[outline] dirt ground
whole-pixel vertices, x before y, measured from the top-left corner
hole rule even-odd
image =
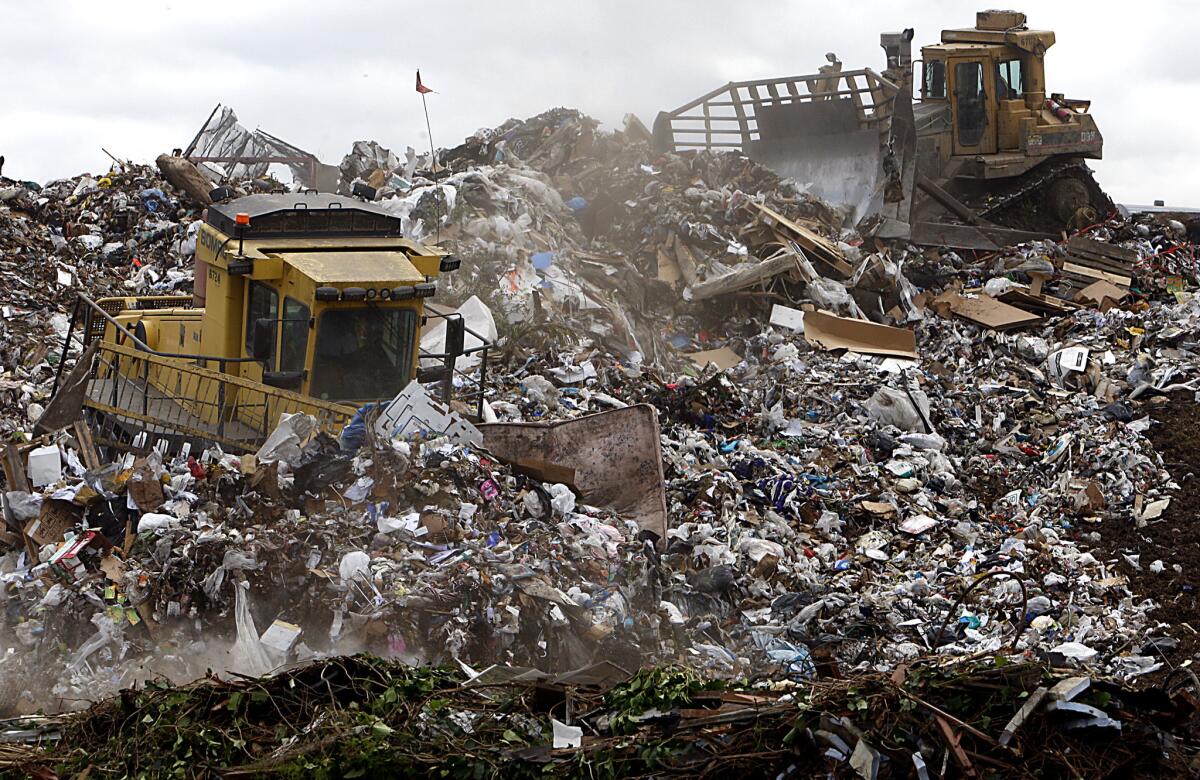
[[[1135,599],[1152,598],[1160,605],[1152,616],[1172,626],[1170,635],[1179,641],[1179,649],[1166,653],[1167,669],[1148,678],[1145,682],[1160,680],[1166,671],[1200,655],[1200,405],[1188,393],[1178,393],[1163,403],[1145,405],[1143,409],[1162,424],[1152,427],[1149,435],[1176,483],[1180,486],[1162,520],[1138,529],[1128,517],[1106,519],[1101,525],[1081,528],[1082,533],[1099,530],[1102,535],[1099,550],[1121,560],[1119,566],[1128,579]],[[1121,556],[1140,553],[1140,569],[1129,564]],[[1166,567],[1159,573],[1150,572],[1150,564],[1160,559]],[[1178,573],[1172,567],[1177,564],[1182,568]]]

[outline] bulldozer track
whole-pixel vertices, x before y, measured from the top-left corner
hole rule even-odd
[[[1102,213],[1107,213],[1112,207],[1111,201],[1095,180],[1091,170],[1081,159],[1045,163],[1044,168],[1034,169],[1039,171],[1039,175],[1024,182],[1014,191],[1006,194],[997,201],[989,202],[986,208],[977,209],[977,216],[987,219],[1021,203],[1028,200],[1052,182],[1067,175],[1079,175],[1088,190],[1092,205],[1097,207]]]

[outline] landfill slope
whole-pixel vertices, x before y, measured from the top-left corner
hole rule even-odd
[[[1200,649],[1200,518],[1200,409],[1192,398],[1180,393],[1153,409],[1152,416],[1162,424],[1152,429],[1151,439],[1180,486],[1162,522],[1140,526],[1115,517],[1100,524],[1101,541],[1099,546],[1119,561],[1118,567],[1130,580],[1132,591],[1159,604],[1154,614],[1175,628],[1171,635],[1179,646],[1168,643],[1163,648],[1182,658],[1194,658]],[[1162,571],[1151,570],[1157,560],[1163,563]]]
[[[627,490],[654,490],[653,502],[589,491],[586,463],[521,462],[457,435],[388,435],[363,426],[331,438],[303,416],[282,420],[268,447],[240,454],[214,447],[92,451],[85,421],[36,432],[62,357],[74,295],[189,295],[201,203],[142,165],[43,185],[0,180],[0,271],[7,282],[0,306],[0,430],[8,446],[0,559],[0,718],[73,710],[115,694],[75,726],[157,694],[157,677],[185,686],[209,672],[254,678],[280,668],[378,670],[360,655],[440,668],[437,685],[530,673],[522,682],[603,669],[605,691],[643,669],[686,668],[687,684],[726,686],[739,706],[765,691],[835,691],[815,722],[770,724],[815,749],[833,772],[921,759],[975,767],[955,746],[964,733],[991,752],[1010,717],[1033,752],[1077,729],[1097,741],[1134,722],[1150,742],[1174,733],[1170,766],[1187,764],[1199,684],[1187,669],[1196,654],[1192,557],[1195,394],[1200,377],[1200,282],[1187,226],[1166,216],[1111,216],[1078,232],[985,255],[863,240],[838,211],[737,153],[654,154],[635,124],[609,132],[575,110],[557,109],[481,132],[433,160],[358,142],[340,166],[343,190],[363,184],[415,239],[444,246],[464,260],[434,299],[494,322],[499,337],[486,393],[490,423],[571,425],[638,404],[659,433],[588,453],[609,481],[635,462]],[[992,671],[1017,666],[1024,694],[1065,682],[1057,699],[1044,692],[1028,710],[1008,698],[972,720],[961,699],[943,701],[956,715],[898,752],[894,728],[861,732],[880,711],[895,725],[917,704],[895,690],[913,667],[969,678],[975,662]],[[224,681],[165,693],[242,716]],[[660,727],[653,700],[624,708],[630,733]],[[539,717],[500,741],[545,747],[548,721]],[[419,683],[388,700],[383,727],[402,731],[398,698],[426,696]],[[305,728],[289,720],[291,730],[236,761],[260,760]],[[239,195],[271,189],[276,181],[218,180]],[[644,522],[648,506],[665,507],[666,526]],[[1084,776],[1101,776],[1107,757],[1095,753]],[[142,747],[159,750],[162,733],[149,729]],[[854,697],[858,680],[878,697]],[[365,720],[349,728],[390,733]],[[294,699],[307,718],[327,717]],[[614,737],[609,720],[588,727]]]

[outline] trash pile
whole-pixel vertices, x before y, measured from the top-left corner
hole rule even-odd
[[[51,380],[68,326],[68,317],[77,292],[85,291],[94,297],[137,295],[191,295],[192,267],[200,209],[176,192],[155,168],[122,163],[104,176],[82,176],[40,184],[0,178],[0,277],[6,290],[0,309],[0,430],[7,439],[17,431],[29,431],[49,397]]]
[[[864,353],[838,357],[789,328],[770,327],[741,345],[749,360],[668,383],[605,356],[577,358],[574,374],[535,358],[507,374],[489,405],[500,423],[584,419],[641,400],[658,409],[668,524],[664,534],[579,498],[581,475],[570,469],[500,463],[487,425],[481,447],[451,438],[376,438],[351,456],[304,418],[289,418],[255,457],[206,452],[145,456],[97,466],[77,430],[26,451],[30,492],[9,491],[5,503],[27,542],[5,556],[6,610],[19,642],[0,664],[10,706],[36,706],[47,691],[61,704],[146,675],[141,659],[194,676],[194,662],[258,674],[287,661],[364,649],[412,660],[527,665],[557,672],[607,658],[628,667],[675,661],[723,678],[772,671],[793,679],[890,669],[928,654],[995,654],[1077,664],[1126,680],[1162,669],[1165,631],[1113,564],[1089,551],[1087,525],[1115,513],[1135,522],[1162,522],[1171,478],[1143,434],[1149,423],[1118,401],[1108,405],[1065,384],[1076,376],[1137,376],[1136,354],[1100,352],[1129,333],[1129,315],[1079,313],[1097,357],[1054,384],[1052,355],[1031,336],[982,333],[966,322],[928,318],[918,330],[925,370]],[[1176,364],[1144,369],[1150,386],[1161,386]],[[1194,316],[1193,302],[1160,313]]]
[[[1086,676],[1070,676],[1038,665],[918,664],[892,674],[797,684],[762,681],[733,683],[710,679],[678,667],[645,668],[635,674],[606,663],[555,676],[533,669],[491,669],[481,672],[408,666],[365,656],[320,661],[259,679],[209,678],[178,688],[156,683],[98,703],[74,716],[30,719],[11,724],[3,738],[41,741],[41,746],[12,745],[0,754],[0,769],[36,777],[209,775],[228,776],[412,776],[435,771],[446,777],[623,776],[709,777],[726,772],[783,777],[936,777],[1018,776],[1037,777],[1186,776],[1196,771],[1183,742],[1196,737],[1196,700],[1177,684],[1140,691]]]
[[[380,206],[403,219],[412,236],[447,246],[464,260],[463,270],[442,293],[451,300],[477,295],[509,325],[532,322],[570,328],[630,361],[672,367],[681,337],[671,326],[675,315],[690,314],[698,302],[789,279],[807,283],[815,299],[838,309],[857,310],[843,283],[855,270],[843,255],[856,256],[858,249],[838,243],[846,216],[738,154],[661,155],[653,153],[634,123],[617,133],[599,133],[595,121],[573,110],[555,109],[534,118],[479,132],[460,147],[441,154],[436,172],[413,158],[389,174],[396,186],[379,189]],[[353,164],[358,171],[375,163],[371,155],[359,154]],[[381,182],[382,170],[367,175]]]
[[[652,154],[636,120],[609,134],[578,112],[560,109],[477,134],[435,161],[360,142],[339,168],[419,239],[452,247],[464,266],[439,295],[497,329],[504,346],[478,425],[434,404],[415,383],[382,412],[366,410],[335,440],[304,415],[285,417],[256,454],[139,443],[134,453],[100,453],[84,421],[36,436],[13,437],[5,458],[5,533],[0,539],[0,716],[63,709],[157,676],[187,682],[214,668],[249,675],[363,651],[416,664],[527,667],[555,676],[605,661],[625,670],[677,664],[714,679],[765,678],[825,695],[841,685],[904,685],[885,676],[931,659],[996,657],[1037,678],[1045,664],[1129,684],[1160,680],[1192,660],[1165,600],[1191,591],[1196,577],[1178,557],[1137,540],[1174,522],[1177,492],[1196,462],[1167,461],[1151,442],[1164,405],[1194,399],[1200,374],[1196,256],[1185,229],[1161,218],[1112,219],[1059,241],[1039,241],[985,257],[860,240],[841,214],[736,153]],[[45,256],[69,262],[92,291],[186,292],[193,211],[166,194],[170,225],[138,258],[113,265],[51,248],[71,241],[30,207],[2,210],[5,273],[45,273]],[[28,430],[54,364],[47,328],[65,329],[63,297],[23,306],[35,328],[6,337],[5,432]],[[104,251],[112,204],[142,184],[143,169],[75,200]],[[887,741],[823,727],[828,756],[872,767]],[[48,346],[33,363],[23,350],[39,339]]]

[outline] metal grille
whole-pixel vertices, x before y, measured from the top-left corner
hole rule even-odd
[[[107,314],[111,318],[117,316],[121,311],[135,308],[141,310],[155,310],[177,308],[192,308],[192,296],[146,296],[135,298],[122,298],[118,297],[97,299],[93,303]],[[83,349],[87,349],[93,342],[103,338],[106,325],[110,320],[100,316],[90,307],[84,306]],[[82,302],[77,300],[76,307],[82,306]]]
[[[730,148],[747,151],[750,144],[772,134],[769,125],[771,111],[796,104],[849,101],[857,115],[860,129],[883,128],[891,113],[894,97],[899,87],[870,69],[826,73],[744,82],[732,82],[676,109],[659,115],[654,130],[656,143],[673,150]]]

